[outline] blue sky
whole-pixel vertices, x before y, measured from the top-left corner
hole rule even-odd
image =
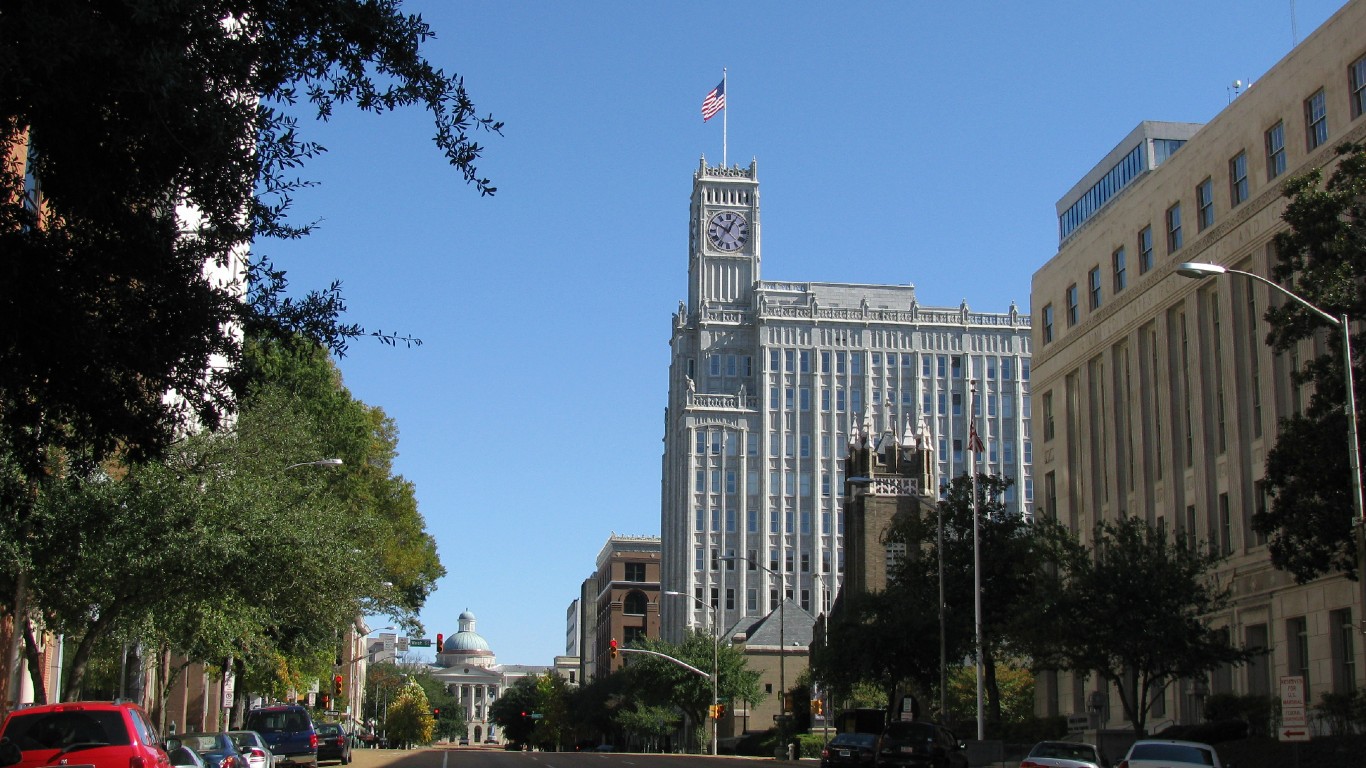
[[[487,135],[480,169],[499,189],[484,199],[448,166],[432,144],[430,119],[417,109],[378,117],[345,110],[306,130],[330,150],[303,172],[320,185],[296,196],[295,220],[319,222],[318,231],[298,243],[259,243],[300,289],[342,280],[351,322],[422,337],[421,348],[395,349],[362,339],[339,364],[353,395],[386,411],[400,429],[398,472],[411,481],[447,572],[422,614],[429,635],[454,633],[459,612],[469,609],[502,664],[548,664],[565,649],[565,612],[610,533],[658,535],[670,316],[686,293],[688,194],[699,157],[722,161],[722,117],[702,123],[701,100],[728,70],[728,159],[732,165],[759,161],[765,279],[915,284],[921,305],[1028,311],[1031,274],[1056,252],[1055,201],[1143,119],[1206,122],[1228,104],[1233,80],[1254,81],[1342,5],[1338,0],[1196,0],[1109,2],[553,2],[407,0],[438,32],[424,51],[435,64],[462,75],[479,110],[507,123],[503,136]]]

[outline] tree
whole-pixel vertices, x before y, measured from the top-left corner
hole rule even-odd
[[[516,745],[529,745],[533,743],[536,721],[530,716],[537,711],[538,698],[535,678],[521,678],[503,690],[502,694],[489,706],[489,718],[501,728],[504,736],[509,743]]]
[[[427,744],[432,743],[435,723],[430,704],[421,686],[415,680],[411,680],[398,691],[394,701],[390,704],[385,724],[385,729],[390,745],[396,744],[405,747],[417,744]]]
[[[1271,497],[1270,509],[1253,517],[1254,529],[1268,537],[1272,562],[1303,582],[1334,571],[1364,578],[1357,572],[1357,544],[1352,534],[1354,509],[1349,464],[1344,362],[1338,329],[1329,329],[1332,339],[1318,346],[1322,353],[1293,373],[1297,382],[1312,385],[1308,408],[1281,421],[1274,447],[1267,453],[1266,488]],[[1358,321],[1366,317],[1366,145],[1346,144],[1337,149],[1338,162],[1325,185],[1321,168],[1286,181],[1284,192],[1289,201],[1282,217],[1289,227],[1274,238],[1277,257],[1270,276],[1325,312]],[[1267,340],[1278,352],[1288,351],[1304,340],[1321,336],[1326,322],[1296,302],[1286,301],[1268,309],[1265,316],[1272,327]],[[1366,378],[1361,337],[1354,334],[1352,366],[1358,388]]]
[[[338,320],[344,306],[338,284],[291,299],[286,276],[259,249],[245,265],[238,264],[248,246],[269,237],[298,238],[309,230],[286,221],[291,194],[307,183],[294,177],[298,167],[324,149],[301,136],[295,101],[304,95],[320,120],[345,102],[374,113],[419,104],[434,116],[436,145],[455,168],[484,195],[495,190],[474,166],[481,152],[471,133],[502,125],[476,115],[461,78],[434,67],[420,52],[432,32],[420,17],[402,14],[398,0],[170,1],[17,0],[0,5],[0,192],[0,248],[8,267],[0,288],[0,542],[0,607],[24,622],[35,504],[43,484],[69,470],[86,474],[112,453],[133,464],[162,455],[190,425],[214,428],[236,407],[225,377],[240,360],[239,330],[290,338],[297,332],[342,355],[348,342],[366,331]],[[8,685],[10,653],[0,654],[0,695]],[[400,337],[374,332],[390,344]]]
[[[614,721],[618,728],[636,743],[641,745],[645,751],[658,751],[667,735],[682,724],[676,708],[660,705],[649,705],[636,701],[632,706],[621,708],[615,712]]]
[[[1210,574],[1222,558],[1195,540],[1174,542],[1136,517],[1097,525],[1091,550],[1079,542],[1074,534],[1055,521],[1043,520],[1034,523],[1039,540],[1034,602],[1038,610],[1030,623],[1021,622],[1018,638],[1037,668],[1093,672],[1115,687],[1135,734],[1143,734],[1153,700],[1175,679],[1202,677],[1219,666],[1242,663],[1254,653],[1234,646],[1226,630],[1210,627],[1208,617],[1228,606],[1230,588],[1216,584]]]
[[[645,654],[633,654],[624,671],[631,679],[630,688],[634,699],[648,705],[671,705],[682,711],[695,726],[696,743],[700,744],[713,694],[711,680],[665,659]],[[714,652],[718,669],[718,696],[733,701],[743,700],[753,702],[762,701],[764,696],[759,687],[759,672],[748,669],[743,653],[724,643],[717,649],[710,633],[695,630],[687,633],[681,643],[675,644],[656,639],[645,638],[632,645],[677,659],[709,674],[712,667]]]
[[[924,602],[929,592],[908,590],[893,582],[886,590],[860,593],[842,593],[834,610],[829,614],[824,643],[813,647],[811,665],[814,680],[831,693],[836,700],[849,700],[862,684],[875,685],[880,694],[882,709],[892,710],[900,694],[908,688],[924,693],[937,684],[939,658],[937,598]]]

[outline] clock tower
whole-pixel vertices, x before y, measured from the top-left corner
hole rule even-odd
[[[759,279],[760,246],[759,198],[756,162],[752,160],[748,168],[708,167],[704,156],[694,177],[690,219],[689,314],[694,317],[706,311],[750,309],[754,284]]]

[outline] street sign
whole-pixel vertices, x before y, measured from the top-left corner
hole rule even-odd
[[[410,639],[408,644],[412,647],[432,647],[432,642],[430,639],[422,638]]]
[[[409,638],[405,637],[399,637],[397,640],[397,650],[400,654],[408,651],[409,643]]]
[[[1282,676],[1279,681],[1281,704],[1281,721],[1278,731],[1278,741],[1310,741],[1310,736],[1305,704],[1304,678],[1300,676]]]

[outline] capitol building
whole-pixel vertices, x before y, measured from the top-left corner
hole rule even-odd
[[[429,670],[433,677],[444,685],[447,690],[455,695],[466,724],[466,737],[473,743],[503,743],[499,729],[491,720],[489,709],[502,691],[522,678],[539,676],[559,667],[498,664],[494,653],[486,639],[476,631],[476,617],[467,609],[458,616],[458,632],[443,638],[437,651],[436,660]],[[574,671],[561,672],[573,684],[578,683]]]

